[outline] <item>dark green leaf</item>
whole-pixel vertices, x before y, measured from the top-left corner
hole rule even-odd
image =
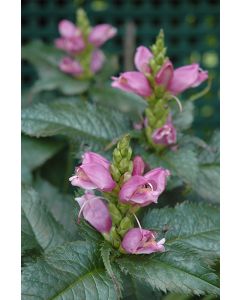
[[[219,209],[208,204],[202,203],[184,203],[173,208],[155,209],[150,210],[144,217],[142,221],[143,228],[150,228],[153,230],[161,231],[166,223],[169,227],[169,230],[166,235],[167,245],[173,245],[177,243],[180,243],[193,248],[205,257],[214,259],[219,257]]]
[[[123,271],[140,280],[144,281],[149,284],[154,288],[159,289],[165,292],[168,291],[176,293],[193,294],[199,295],[204,294],[219,294],[219,286],[218,278],[209,266],[210,260],[218,257],[219,237],[219,210],[207,205],[190,204],[186,203],[173,208],[168,208],[159,210],[155,209],[150,211],[143,219],[142,224],[144,228],[150,228],[161,233],[165,224],[169,224],[169,230],[166,235],[166,252],[150,255],[135,256],[131,255],[117,260]]]
[[[75,98],[69,99],[57,99],[47,105],[46,103],[38,103],[22,110],[22,128],[23,132],[29,135],[38,137],[43,136],[51,136],[57,134],[65,134],[72,137],[76,136],[98,141],[103,143],[107,143],[113,139],[122,135],[129,130],[129,122],[124,116],[115,111],[111,111],[102,107],[96,107],[88,103],[79,103],[79,100]]]
[[[108,86],[103,86],[101,87],[97,87],[91,90],[91,95],[94,101],[101,104],[123,112],[123,113],[127,114],[134,120],[139,119],[147,105],[146,101],[142,98],[132,93],[128,93],[115,88],[112,88]]]
[[[48,182],[40,179],[38,179],[34,186],[38,192],[41,196],[41,200],[56,220],[58,222],[63,225],[66,230],[75,235],[78,230],[74,213],[74,206],[75,202],[73,196],[68,194],[61,194],[56,187],[55,187]]]
[[[173,115],[173,122],[177,129],[181,131],[181,130],[185,130],[191,127],[192,123],[194,119],[194,107],[193,103],[188,101],[189,102],[184,102],[182,103],[183,109],[182,113],[181,111],[180,113],[176,104]]]
[[[24,250],[29,249],[37,244],[44,250],[48,250],[52,248],[69,240],[70,236],[58,222],[54,218],[41,201],[38,194],[31,188],[23,184],[22,189],[22,218],[23,216],[22,226],[21,230],[24,238],[22,246]]]
[[[21,154],[22,166],[29,169],[31,171],[35,169],[43,164],[60,150],[63,146],[63,144],[59,142],[46,139],[39,139],[31,138],[27,136],[22,136],[21,145]]]
[[[96,244],[83,241],[79,241],[75,242],[69,243],[55,249],[34,264],[30,264],[24,268],[22,276],[22,300],[51,299],[64,299],[73,300],[77,299],[92,300],[113,300],[117,299],[112,281],[106,273],[99,254],[96,250]]]

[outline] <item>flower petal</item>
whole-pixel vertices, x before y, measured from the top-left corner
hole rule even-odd
[[[134,71],[130,72],[126,72],[121,74],[119,78],[113,77],[112,87],[115,87],[128,92],[132,92],[137,94],[143,97],[147,97],[151,95],[152,91],[149,83],[147,79],[142,73]]]
[[[169,87],[169,91],[173,93],[175,95],[181,93],[187,89],[193,87],[195,87],[199,85],[208,78],[208,73],[205,71],[200,70],[199,65],[200,64],[190,64],[192,65],[187,65],[176,69],[174,72],[173,78]]]
[[[89,42],[95,46],[98,47],[105,43],[108,39],[110,39],[116,35],[117,33],[117,29],[114,27],[108,24],[99,24],[93,28],[89,36]]]
[[[167,89],[168,89],[169,85],[170,84],[173,77],[174,71],[172,63],[168,59],[168,61],[164,63],[164,64],[157,74],[155,79],[157,83],[157,84],[162,85]]]
[[[134,58],[135,65],[138,70],[139,71],[143,73],[150,73],[151,71],[151,67],[150,69],[149,63],[153,55],[149,49],[143,46],[139,46],[141,47],[138,47]]]

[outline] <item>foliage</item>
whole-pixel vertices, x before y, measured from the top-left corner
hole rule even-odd
[[[165,121],[166,115],[156,119],[164,107],[159,99],[166,96],[161,88],[153,91],[158,98],[145,100],[136,94],[111,88],[107,81],[116,70],[117,63],[115,57],[109,57],[104,67],[92,80],[82,79],[62,73],[58,68],[59,61],[63,56],[62,52],[39,41],[35,41],[23,47],[22,56],[36,68],[39,78],[23,97],[22,122],[22,299],[81,299],[92,300],[119,299],[132,300],[153,299],[160,300],[191,299],[195,295],[207,295],[205,299],[214,299],[219,293],[219,277],[217,266],[219,259],[219,132],[215,131],[207,143],[192,134],[191,127],[194,120],[194,102],[190,100],[182,100],[183,111],[179,112],[177,105],[168,99],[164,99],[164,104],[168,103],[167,111],[171,111],[172,120],[177,132],[177,144],[172,147],[155,147],[149,140],[158,123]],[[119,244],[115,248],[112,239],[114,234],[120,236],[125,234],[126,224],[118,221],[118,213],[123,216],[125,221],[132,224],[136,221],[126,213],[125,207],[116,202],[108,209],[115,215],[114,224],[115,232],[111,232],[108,242],[87,221],[82,219],[77,223],[79,208],[77,203],[73,198],[73,191],[68,181],[74,171],[74,166],[86,151],[96,151],[111,160],[112,148],[119,142],[113,153],[113,161],[111,165],[111,174],[118,185],[108,199],[118,194],[121,185],[132,172],[131,154],[141,156],[149,169],[160,167],[167,168],[171,174],[167,183],[166,191],[159,197],[158,204],[154,204],[142,211],[135,211],[142,227],[155,232],[158,239],[166,237],[165,252],[146,255],[136,255],[123,253]],[[165,48],[159,44],[160,50],[159,60],[153,60],[152,64],[161,65],[165,58]],[[154,119],[141,131],[146,116]],[[79,188],[75,193],[75,197],[80,197],[83,193]],[[141,129],[133,129],[137,123]],[[129,134],[125,140],[120,138]],[[130,136],[131,140],[132,150],[129,144]]]

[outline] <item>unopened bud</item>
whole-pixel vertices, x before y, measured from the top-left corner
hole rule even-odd
[[[121,222],[122,218],[121,212],[118,209],[111,201],[108,206],[109,212],[110,212],[113,224],[119,224]]]

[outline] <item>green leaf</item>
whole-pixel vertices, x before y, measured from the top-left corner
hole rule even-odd
[[[188,300],[192,299],[192,297],[187,295],[179,294],[169,294],[165,296],[162,300]]]
[[[177,105],[175,107],[173,111],[173,122],[177,129],[181,131],[181,130],[185,130],[191,127],[192,124],[194,119],[194,107],[193,103],[188,101],[188,102],[182,102],[183,110],[182,112],[179,112]]]
[[[21,229],[23,236],[24,240],[22,246],[23,246],[23,250],[30,249],[38,244],[43,250],[48,250],[57,246],[69,240],[70,236],[58,222],[54,218],[46,208],[41,201],[38,194],[31,188],[23,184],[22,189],[22,225]]]
[[[196,193],[201,196],[202,199],[218,203],[220,196],[220,164],[219,166],[220,154],[219,146],[220,140],[220,135],[218,130],[213,135],[208,146],[201,149],[198,156],[199,162],[199,171],[197,179],[194,183],[193,188]]]
[[[154,300],[160,300],[162,295],[161,291],[157,291],[153,290],[151,286],[143,281],[135,278],[128,275],[124,275],[124,294],[123,299],[126,300],[147,300],[145,299]]]
[[[39,167],[58,152],[63,146],[64,145],[60,142],[46,139],[39,139],[31,138],[27,136],[22,136],[21,143],[21,154],[22,176],[22,180],[26,182],[26,181],[29,182],[26,178],[27,175],[31,176],[31,171]]]
[[[170,185],[173,178],[177,176],[180,180],[186,183],[191,183],[197,180],[198,174],[198,164],[197,153],[191,149],[184,147],[182,147],[175,151],[169,150],[162,154],[161,155],[143,150],[144,149],[139,149],[141,154],[146,162],[146,163],[150,164],[151,168],[159,167],[160,166],[164,167],[170,170],[171,174],[169,179]]]
[[[88,103],[79,103],[78,98],[70,98],[68,99],[57,99],[48,104],[44,103],[37,103],[29,107],[22,110],[22,131],[29,135],[38,137],[43,136],[50,136],[58,134],[64,134],[72,137],[76,136],[98,141],[98,142],[107,143],[113,139],[122,135],[129,130],[128,120],[122,115],[115,111],[111,111],[102,107],[97,107]]]
[[[142,227],[154,229],[160,232],[165,224],[169,225],[171,229],[167,232],[166,239],[166,252],[149,255],[133,255],[118,259],[117,261],[123,271],[140,280],[144,281],[149,284],[154,288],[162,290],[164,292],[168,291],[176,293],[193,294],[197,295],[206,294],[219,295],[219,285],[218,278],[209,265],[209,257],[213,258],[218,256],[219,238],[219,226],[218,221],[219,210],[207,205],[190,204],[186,203],[173,208],[169,208],[158,210],[151,210],[144,218],[142,222]]]
[[[111,253],[113,250],[110,244],[106,241],[104,241],[101,247],[101,256],[106,270],[114,285],[116,292],[117,296],[118,294],[118,299],[121,299],[122,297],[122,288],[123,290],[121,278],[116,269],[115,267],[113,271],[113,267],[110,260]]]
[[[41,200],[58,223],[62,224],[65,229],[74,235],[75,235],[78,230],[78,228],[74,214],[75,202],[72,195],[60,193],[56,187],[52,185],[48,182],[44,180],[38,179],[34,186],[37,191],[41,196]]]
[[[128,93],[115,88],[112,88],[107,86],[103,86],[101,87],[96,87],[91,90],[91,96],[95,102],[99,103],[102,105],[110,107],[114,109],[116,109],[124,113],[124,114],[128,114],[133,120],[138,120],[142,114],[147,105],[147,103],[144,99],[137,95],[132,93]]]
[[[155,209],[150,210],[144,217],[142,221],[142,226],[145,228],[149,228],[153,230],[161,231],[166,223],[169,227],[169,230],[166,235],[167,245],[173,245],[180,243],[186,246],[193,248],[204,257],[215,259],[219,256],[219,209],[211,205],[204,203],[187,203],[185,202],[173,208]]]
[[[77,79],[71,76],[65,74],[59,70],[59,64],[60,60],[63,56],[63,53],[54,47],[52,46],[46,45],[40,41],[33,41],[27,45],[22,48],[22,58],[27,60],[34,65],[38,72],[40,79],[36,81],[32,89],[32,93],[38,93],[42,91],[49,91],[57,89],[66,95],[74,95],[82,93],[86,91],[89,87],[89,82],[87,81]]]
[[[24,268],[22,275],[22,300],[53,299],[70,299],[99,300],[113,300],[117,299],[113,284],[111,280],[106,273],[98,251],[96,251],[96,244],[83,241],[76,241],[56,248],[34,264],[30,264]]]

